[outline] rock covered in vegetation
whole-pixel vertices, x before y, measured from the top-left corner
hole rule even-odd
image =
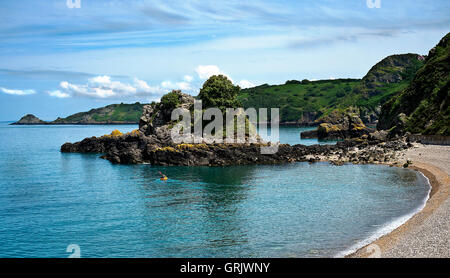
[[[173,91],[163,96],[160,103],[154,103],[144,106],[142,115],[139,122],[139,128],[140,132],[147,136],[156,136],[160,140],[170,143],[172,141],[171,136],[170,128],[172,124],[171,121],[171,114],[174,108],[184,108],[188,110],[192,110],[194,103],[194,99],[192,96],[185,94],[180,91]]]
[[[334,117],[327,117],[326,119],[328,122],[321,123],[316,130],[310,131],[306,131],[301,133],[301,138],[317,138],[323,140],[347,139],[350,138],[358,138],[364,135],[367,135],[374,130],[372,130],[366,127],[358,115],[349,110],[345,113],[333,113]]]
[[[377,91],[371,89],[384,86],[384,84],[398,83],[406,79],[411,78],[414,74],[423,64],[423,56],[417,54],[413,54],[409,53],[409,54],[392,55],[385,58],[372,67],[367,74],[363,77],[362,82],[365,88],[368,89],[370,94],[376,94]]]

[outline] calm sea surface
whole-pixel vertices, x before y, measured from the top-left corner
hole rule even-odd
[[[134,130],[135,126],[11,126],[0,122],[0,257],[68,257],[66,249],[71,243],[80,246],[82,257],[316,257],[333,256],[388,226],[394,221],[417,210],[427,196],[429,188],[424,177],[415,171],[374,165],[354,165],[334,166],[327,163],[301,163],[273,166],[199,167],[159,167],[148,165],[113,165],[96,154],[63,154],[58,151],[63,143],[77,141],[89,136],[98,136],[109,133],[116,128],[124,132]],[[316,140],[299,140],[300,128],[280,128],[281,143],[315,144]],[[166,182],[160,181],[158,171],[165,173],[170,179]]]

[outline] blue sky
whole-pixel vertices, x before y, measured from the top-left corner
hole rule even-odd
[[[291,79],[361,78],[374,64],[388,55],[404,53],[426,54],[450,29],[450,1],[424,1],[380,0],[380,8],[369,5],[367,0],[249,1],[203,1],[175,0],[155,1],[81,0],[81,8],[68,8],[66,0],[19,0],[0,2],[0,121],[16,120],[27,113],[32,113],[45,120],[49,120],[113,103],[151,102],[169,90],[178,88],[195,96],[208,75],[224,73],[243,88],[265,83],[279,84]]]

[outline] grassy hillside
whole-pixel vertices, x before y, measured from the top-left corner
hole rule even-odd
[[[346,99],[360,82],[360,80],[350,79],[340,79],[336,80],[327,80],[311,82],[305,82],[298,84],[270,85],[263,85],[248,89],[241,90],[238,97],[245,108],[251,107],[258,108],[267,108],[276,107],[280,108],[280,117],[284,122],[314,119],[326,112],[328,107],[335,107]]]
[[[328,116],[335,110],[342,111],[352,106],[360,108],[361,113],[375,113],[378,107],[394,95],[406,88],[414,76],[416,72],[423,64],[421,56],[415,54],[391,55],[375,65],[363,79],[344,79],[311,81],[305,80],[301,81],[291,80],[282,85],[264,85],[242,90],[238,97],[244,107],[267,108],[276,107],[280,108],[280,117],[282,122],[292,122],[307,123]]]
[[[378,125],[378,129],[389,129],[399,133],[406,131],[414,133],[431,134],[450,135],[450,32],[439,42],[437,46],[430,51],[423,67],[418,70],[416,75],[409,86],[399,94],[391,99],[383,106]]]
[[[125,104],[114,104],[106,106],[101,108],[93,109],[87,112],[83,112],[77,113],[66,118],[59,118],[51,123],[58,124],[87,124],[110,123],[138,123],[140,118],[142,114],[144,104],[137,103],[133,104]]]

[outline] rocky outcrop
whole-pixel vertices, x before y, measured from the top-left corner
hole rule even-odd
[[[317,132],[317,128],[313,130],[310,130],[301,132],[300,136],[301,138],[302,139],[314,139],[318,138]]]
[[[170,136],[171,116],[174,107],[169,107],[169,104],[159,103],[154,103],[150,105],[145,105],[143,108],[143,113],[140,119],[139,124],[139,129],[141,133],[148,136],[153,135],[163,141],[170,142],[171,140]],[[192,96],[185,94],[180,91],[174,91],[173,93],[177,94],[179,99],[178,108],[184,108],[188,110],[193,110],[194,100]]]
[[[358,138],[364,135],[367,135],[374,130],[366,127],[360,118],[356,114],[351,111],[347,111],[345,114],[341,114],[338,116],[324,118],[330,122],[321,123],[317,129],[312,131],[306,131],[301,133],[301,138],[317,138],[323,140],[334,140],[339,139]]]
[[[140,134],[127,134],[116,137],[93,137],[74,144],[66,143],[61,148],[61,152],[98,153],[104,153],[102,157],[114,163],[129,164],[149,163],[154,165],[203,166],[246,165],[255,164],[275,164],[306,161],[308,162],[329,161],[337,165],[345,163],[387,163],[395,160],[397,151],[405,149],[412,145],[403,139],[394,141],[364,140],[346,140],[338,142],[334,145],[315,145],[309,146],[280,144],[277,153],[271,154],[261,154],[261,147],[268,145],[262,143],[248,144],[187,144],[169,145],[157,140],[155,136],[150,137]]]
[[[383,130],[381,131],[376,131],[372,133],[369,134],[369,139],[372,140],[386,141],[388,138],[388,132]]]
[[[42,120],[31,114],[27,114],[18,121],[19,122],[12,123],[12,125],[38,125],[47,124],[49,123]]]

